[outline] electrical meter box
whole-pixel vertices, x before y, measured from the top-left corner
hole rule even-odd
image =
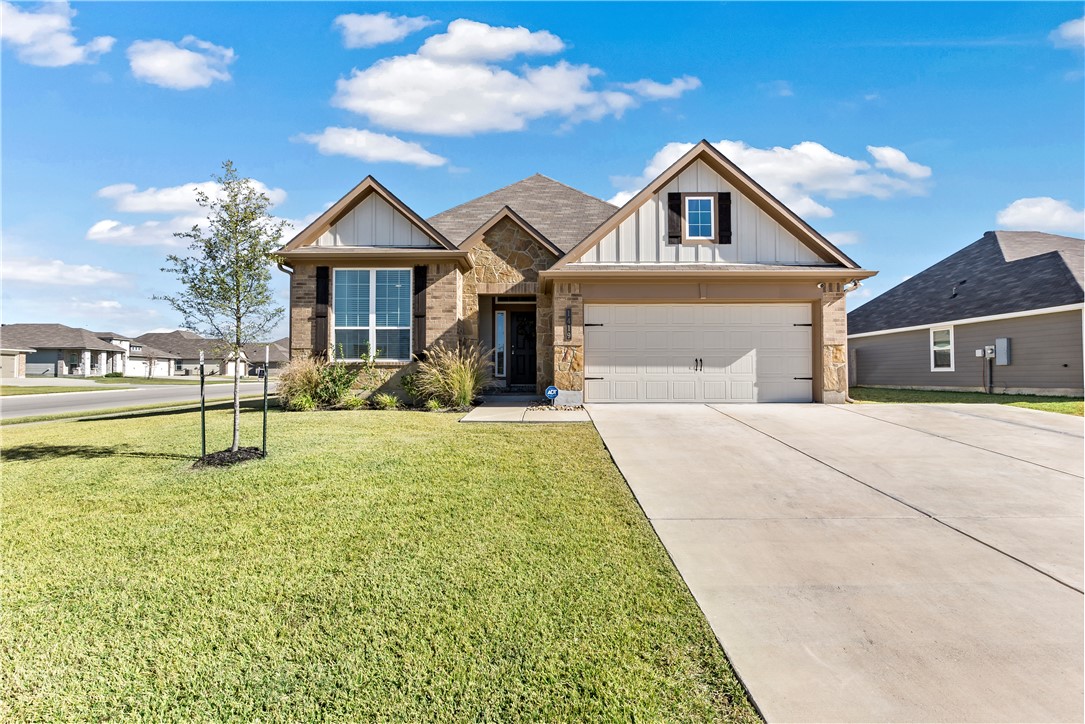
[[[995,343],[995,366],[1007,366],[1011,364],[1010,347],[1010,338],[996,338]]]

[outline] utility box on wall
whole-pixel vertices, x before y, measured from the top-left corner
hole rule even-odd
[[[1010,338],[996,338],[995,343],[995,366],[1006,366],[1011,364],[1010,353]]]

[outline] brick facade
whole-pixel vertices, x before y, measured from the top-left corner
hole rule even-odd
[[[290,358],[306,357],[312,354],[316,346],[314,327],[316,299],[316,266],[297,264],[290,279],[290,325],[289,336]]]

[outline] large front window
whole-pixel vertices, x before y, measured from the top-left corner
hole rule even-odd
[[[333,308],[334,312],[333,350],[337,358],[349,360],[372,358],[391,361],[409,361],[411,354],[411,269],[335,269],[334,274]]]

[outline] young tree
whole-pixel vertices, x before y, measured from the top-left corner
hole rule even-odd
[[[251,179],[240,177],[232,162],[228,160],[222,164],[223,176],[212,176],[220,188],[214,198],[197,189],[197,203],[208,212],[206,232],[197,223],[190,231],[178,232],[174,236],[190,240],[188,255],[169,255],[167,259],[171,266],[161,269],[176,275],[183,290],[177,294],[156,296],[170,304],[183,318],[184,327],[209,337],[222,340],[224,349],[234,361],[232,451],[238,451],[240,412],[239,396],[240,372],[243,346],[264,340],[284,314],[284,309],[276,304],[270,287],[272,254],[281,239],[286,223],[270,215],[270,199],[257,189]]]

